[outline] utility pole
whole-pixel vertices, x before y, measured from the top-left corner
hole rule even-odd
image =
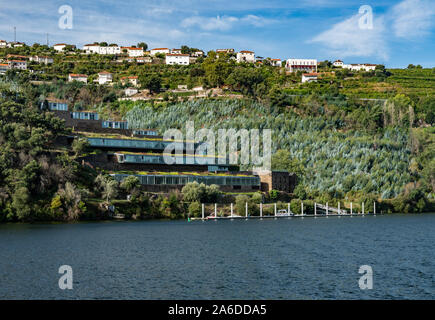
[[[16,43],[16,28],[14,25],[14,43]]]
[[[46,33],[46,45],[49,46],[49,35],[50,34]]]

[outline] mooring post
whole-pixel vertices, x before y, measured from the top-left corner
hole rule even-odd
[[[214,208],[215,218],[217,218],[217,204],[216,202]]]
[[[316,217],[317,213],[317,205],[318,204],[314,203],[314,214]]]
[[[350,206],[350,214],[353,215],[353,204],[351,201]]]
[[[341,214],[340,209],[340,202],[338,202],[338,215],[340,215]]]
[[[204,207],[204,203],[202,203],[202,220],[204,220],[204,209],[205,211]]]
[[[364,201],[362,204],[362,215],[366,214],[364,212]]]
[[[260,218],[262,218],[263,212],[263,205],[264,204],[260,203]]]
[[[328,201],[326,204],[326,215],[327,217],[329,213],[328,212]]]
[[[303,217],[304,213],[304,208],[302,200],[301,202],[301,214]]]
[[[274,207],[274,215],[276,218],[277,214],[277,205],[275,202]]]
[[[245,215],[247,219],[248,216],[248,204],[246,201],[245,210]]]
[[[291,212],[290,203],[288,203],[288,214],[289,216]]]
[[[233,203],[231,203],[231,217],[233,217]]]
[[[374,202],[373,205],[373,209],[374,211],[373,212],[376,217],[376,202]]]

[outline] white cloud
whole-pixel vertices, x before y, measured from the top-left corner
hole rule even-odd
[[[252,15],[247,15],[241,18],[230,16],[225,16],[209,17],[197,16],[189,17],[185,19],[181,22],[181,26],[185,28],[194,27],[198,27],[203,30],[210,31],[216,30],[223,31],[227,31],[233,28],[236,24],[241,25],[249,25],[257,27],[260,27],[273,22],[273,20],[263,18],[258,16]]]
[[[435,5],[433,0],[406,0],[393,7],[391,17],[393,20],[393,31],[396,36],[402,38],[411,39],[423,37],[428,35],[435,19]]]
[[[353,57],[351,56],[366,57],[375,56],[385,60],[388,60],[388,49],[386,45],[384,36],[385,30],[384,20],[383,16],[375,17],[373,19],[373,29],[361,29],[359,25],[361,14],[357,14],[341,22],[334,25],[330,29],[323,32],[316,36],[308,42],[320,43],[327,48],[328,52],[338,58]]]

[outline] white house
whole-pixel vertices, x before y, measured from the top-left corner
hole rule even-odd
[[[135,86],[139,85],[138,84],[138,76],[126,76],[121,78],[121,82],[122,84],[126,84],[127,82]]]
[[[200,57],[204,56],[204,52],[201,50],[194,52],[190,55],[193,57]]]
[[[111,45],[102,47],[100,45],[100,54],[113,55],[117,54],[121,54],[121,49],[118,45],[114,44]]]
[[[62,52],[66,46],[66,44],[56,44],[53,46],[54,50],[55,50],[59,52]]]
[[[343,61],[339,60],[337,60],[333,62],[333,66],[336,67],[343,67],[344,64]]]
[[[98,73],[98,83],[101,85],[108,83],[111,83],[113,79],[113,74],[105,71]]]
[[[271,59],[270,61],[272,66],[279,67],[283,66],[282,65],[282,61],[279,59]]]
[[[136,58],[136,62],[139,64],[148,63],[152,63],[153,59],[152,61],[152,57],[146,56],[144,57],[138,57]]]
[[[286,69],[291,72],[301,71],[308,72],[317,72],[317,60],[315,59],[288,59],[286,63]]]
[[[172,49],[170,53],[173,54],[182,54],[182,49]]]
[[[309,82],[316,82],[318,78],[318,74],[316,73],[304,73],[306,74],[302,74],[302,83]]]
[[[86,54],[96,53],[97,55],[99,52],[99,48],[101,47],[97,44],[87,44],[85,45],[84,45],[82,50],[85,51]]]
[[[68,82],[76,81],[83,82],[83,83],[87,83],[88,76],[83,74],[69,74]]]
[[[9,68],[9,64],[1,63],[0,64],[0,74],[5,74],[6,72]]]
[[[10,60],[9,62],[8,60],[9,68],[10,69],[27,70],[27,61],[23,60]]]
[[[126,88],[124,91],[126,96],[132,96],[138,93],[138,89],[132,88]]]
[[[144,55],[144,53],[143,48],[129,47],[121,47],[121,51],[127,50],[128,56],[131,57],[140,57]]]
[[[7,46],[7,42],[4,40],[0,40],[0,48],[6,48]]]
[[[166,48],[155,48],[150,51],[150,53],[153,57],[154,56],[159,53],[164,54],[171,54],[170,49]]]
[[[216,49],[216,53],[218,54],[220,53],[224,53],[231,54],[235,52],[235,50],[233,49]]]
[[[63,43],[59,44],[56,44],[53,46],[54,50],[58,51],[59,52],[63,52],[65,47],[68,46],[72,46],[70,47],[75,48],[75,45],[70,45]]]
[[[255,63],[255,52],[251,51],[244,50],[237,53],[237,62],[239,63],[244,62]]]
[[[118,45],[114,44],[107,46],[101,46],[98,44],[88,44],[83,47],[83,51],[85,51],[85,53],[90,54],[94,53],[104,55],[110,55],[121,54],[121,49]]]
[[[166,64],[169,65],[189,65],[190,63],[190,58],[189,54],[167,54],[166,57]]]
[[[7,47],[11,48],[22,47],[24,46],[24,43],[20,42],[9,42],[8,44],[7,42]]]
[[[51,58],[47,56],[39,56],[35,55],[37,56],[32,56],[28,59],[31,61],[33,61],[37,63],[42,63],[47,65],[48,64],[52,64],[54,62],[53,58]]]
[[[360,71],[362,70],[367,72],[372,71],[374,71],[376,68],[376,64],[344,64],[343,67],[349,69],[353,71]]]

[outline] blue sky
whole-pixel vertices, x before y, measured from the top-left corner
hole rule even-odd
[[[348,63],[368,62],[384,64],[389,67],[406,67],[409,63],[420,64],[426,67],[435,67],[435,0],[388,0],[366,1],[344,0],[195,0],[158,0],[136,1],[94,0],[90,1],[0,0],[0,39],[13,40],[13,26],[17,26],[17,41],[46,43],[45,33],[49,33],[50,44],[62,42],[75,44],[79,46],[96,41],[104,41],[127,45],[144,41],[151,47],[165,47],[176,48],[184,44],[207,51],[218,48],[233,48],[237,50],[254,50],[258,56],[277,58],[310,58],[334,60],[341,59]],[[61,5],[70,5],[73,10],[73,28],[64,30],[57,27],[61,14],[57,12]],[[360,28],[358,23],[362,16],[358,10],[363,5],[370,5],[373,11],[373,29]]]

